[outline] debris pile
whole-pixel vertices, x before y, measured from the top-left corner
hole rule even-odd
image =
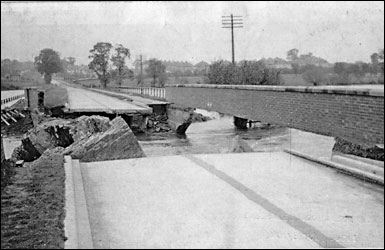
[[[337,138],[334,140],[336,141],[334,146],[333,147],[332,151],[334,152],[338,152],[346,154],[349,154],[365,158],[367,158],[380,161],[384,161],[384,150],[383,145],[375,145],[362,143],[361,145],[356,144],[346,140],[342,138]]]
[[[147,128],[149,132],[166,132],[171,131],[171,129],[168,124],[167,119],[168,121],[168,117],[167,114],[155,114],[153,113],[149,116],[147,124]]]
[[[144,154],[131,130],[125,121],[120,117],[116,118],[112,121],[105,117],[97,116],[83,116],[73,120],[67,120],[55,118],[49,118],[39,124],[25,134],[22,140],[22,145],[16,148],[13,152],[11,159],[15,161],[19,160],[32,161],[38,158],[48,149],[52,149],[58,147],[66,148],[65,154],[70,154],[79,159],[89,161],[131,158],[136,157],[143,157]]]

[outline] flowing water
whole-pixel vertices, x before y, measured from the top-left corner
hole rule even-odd
[[[185,136],[179,136],[174,133],[143,134],[137,136],[143,149],[147,156],[159,156],[185,154],[218,153],[226,153],[231,152],[232,148],[233,142],[237,136],[242,139],[256,152],[263,152],[280,151],[290,146],[290,129],[276,126],[263,126],[260,124],[246,130],[241,130],[236,128],[233,123],[233,117],[227,116],[222,116],[211,114],[214,119],[206,122],[199,122],[191,124],[187,130]]]

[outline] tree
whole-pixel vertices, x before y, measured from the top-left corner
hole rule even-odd
[[[378,64],[379,63],[380,55],[377,53],[373,53],[371,56],[371,60],[372,64]]]
[[[116,77],[118,85],[121,86],[123,77],[124,77],[124,70],[126,66],[125,63],[126,58],[130,59],[130,53],[129,49],[124,47],[122,44],[118,44],[115,48],[115,53],[111,58],[112,63],[116,68]],[[126,69],[126,75],[130,75]]]
[[[347,63],[341,62],[336,62],[334,65],[334,73],[339,74],[341,74],[346,73]]]
[[[39,56],[37,56],[36,55],[34,64],[38,72],[44,75],[44,79],[46,83],[46,84],[50,84],[52,79],[52,74],[62,71],[62,62],[60,58],[59,53],[51,49],[47,48],[42,50],[41,49]]]
[[[7,59],[1,60],[1,76],[4,76],[12,74],[12,61],[10,59],[6,58]]]
[[[280,71],[275,69],[268,68],[263,61],[248,61],[244,60],[235,65],[231,63],[223,61],[217,61],[213,63],[209,66],[209,71],[207,75],[210,84],[221,84],[244,85],[281,85],[282,83],[280,76]]]
[[[384,53],[384,51],[382,48],[378,53],[374,53],[370,56],[372,64],[371,65],[371,72],[372,74],[376,74],[379,72],[377,71],[383,72]]]
[[[159,80],[159,84],[160,86],[164,86],[165,82],[165,71],[166,67],[165,66],[161,61],[154,58],[148,61],[148,65],[146,69],[147,74],[153,78],[153,80],[151,84],[154,87],[156,84],[158,78]]]
[[[321,67],[316,66],[312,65],[314,66],[309,67],[309,69],[305,71],[302,75],[304,80],[307,82],[311,83],[315,86],[319,85],[327,80],[327,77],[325,72],[323,68]]]
[[[109,43],[105,42],[97,42],[99,43],[95,44],[92,50],[90,50],[91,55],[88,57],[93,59],[92,60],[88,65],[89,69],[93,70],[96,74],[101,83],[103,88],[105,88],[109,82],[110,74],[108,71],[109,61],[110,55],[110,51],[112,47],[113,46]]]
[[[384,74],[384,49],[380,49],[378,55],[379,62],[378,67],[381,73]]]
[[[295,48],[292,49],[287,52],[287,59],[290,61],[294,61],[299,58],[298,57],[299,50]]]
[[[77,60],[73,57],[68,57],[67,59],[69,63],[69,65],[74,66],[76,61]]]
[[[292,69],[295,75],[296,73],[296,76],[299,72],[300,67],[298,63],[296,63],[292,62],[291,65]]]

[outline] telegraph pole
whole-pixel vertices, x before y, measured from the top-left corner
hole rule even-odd
[[[143,85],[142,83],[143,79],[142,74],[143,66],[142,55],[140,55],[140,84]]]
[[[222,28],[231,28],[231,32],[232,50],[232,63],[235,64],[234,42],[234,28],[243,28],[243,21],[242,16],[233,16],[233,14],[229,15],[231,16],[222,16]]]

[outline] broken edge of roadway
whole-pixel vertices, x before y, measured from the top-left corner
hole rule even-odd
[[[71,156],[65,156],[65,194],[65,212],[64,227],[66,240],[64,247],[66,249],[93,249],[93,244],[86,201],[85,196],[83,182],[80,167],[79,160],[72,160]]]
[[[328,167],[334,168],[341,172],[355,177],[360,179],[384,186],[384,178],[375,174],[355,168],[340,164],[330,161],[316,158],[311,156],[294,150],[286,149],[285,148],[284,152],[303,158],[307,160],[315,162],[324,165]]]

